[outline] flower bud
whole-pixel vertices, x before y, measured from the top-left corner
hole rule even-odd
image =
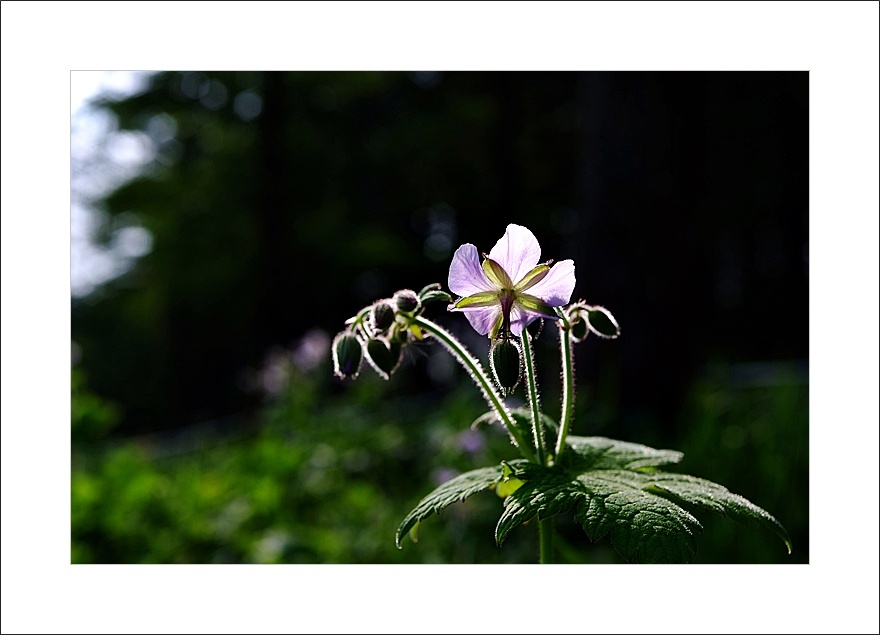
[[[517,386],[522,375],[523,367],[520,346],[518,341],[508,336],[502,336],[494,340],[489,354],[490,368],[495,382],[504,397],[511,394]]]
[[[396,292],[393,298],[399,311],[406,313],[411,313],[417,310],[421,304],[418,296],[412,291],[407,289]]]
[[[589,335],[589,325],[586,318],[586,315],[582,315],[580,312],[576,312],[572,317],[571,322],[571,333],[572,339],[576,342],[581,342]]]
[[[594,306],[588,308],[588,320],[590,329],[599,336],[605,338],[614,338],[618,337],[620,330],[619,326],[610,311],[600,306]]]
[[[433,283],[426,286],[419,292],[418,297],[422,306],[434,302],[441,301],[449,303],[453,302],[453,298],[446,292],[441,290],[441,285],[438,283]]]
[[[394,322],[395,315],[392,306],[386,301],[379,301],[372,307],[371,316],[373,329],[378,333],[385,333],[391,326]]]
[[[380,338],[368,340],[366,347],[366,351],[367,357],[373,367],[376,371],[383,379],[388,380],[401,361],[402,355],[402,348],[400,343],[394,342],[389,342]]]
[[[332,346],[332,350],[334,369],[334,374],[342,379],[349,378],[355,379],[359,372],[363,358],[363,353],[361,343],[354,335],[346,331],[338,333],[334,340]]]
[[[590,306],[581,301],[573,304],[567,309],[572,340],[576,342],[583,341],[591,331],[602,338],[611,339],[619,337],[620,329],[613,315],[606,308],[599,306]]]
[[[577,342],[583,341],[589,334],[588,311],[589,307],[581,301],[580,301],[567,308],[567,313],[570,327],[569,331],[572,341]]]

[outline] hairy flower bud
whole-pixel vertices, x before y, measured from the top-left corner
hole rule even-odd
[[[386,380],[390,379],[390,375],[395,371],[402,358],[402,348],[400,343],[396,342],[389,342],[380,338],[368,340],[366,347],[367,358],[379,376]]]
[[[589,334],[589,325],[587,312],[588,308],[583,302],[578,302],[568,307],[567,311],[570,327],[570,333],[571,337],[574,342],[582,342]]]
[[[589,334],[589,326],[587,321],[584,317],[578,316],[571,322],[571,334],[574,341],[579,342],[583,341]]]
[[[582,342],[591,331],[602,338],[611,339],[619,337],[620,329],[613,315],[605,307],[587,305],[582,300],[571,305],[567,310],[570,326],[571,338],[576,342]]]
[[[618,337],[620,330],[619,326],[610,311],[600,306],[594,306],[589,308],[588,313],[588,320],[590,329],[599,336],[605,338],[614,338]]]
[[[372,308],[371,314],[372,326],[377,333],[385,333],[391,326],[394,322],[395,315],[394,310],[390,304],[386,301],[378,301]]]
[[[342,331],[334,339],[332,346],[332,350],[334,369],[334,374],[342,379],[349,378],[355,379],[359,372],[363,358],[363,353],[361,343],[354,335],[347,331]]]
[[[520,345],[518,341],[508,336],[502,336],[494,339],[489,355],[490,367],[494,380],[502,395],[506,396],[512,393],[518,385],[523,372],[523,366]]]
[[[418,296],[412,290],[405,289],[395,293],[393,299],[398,310],[405,313],[411,313],[419,309],[421,304]]]

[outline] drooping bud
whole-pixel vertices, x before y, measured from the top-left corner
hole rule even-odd
[[[332,344],[332,350],[334,369],[334,374],[343,379],[348,378],[355,379],[359,373],[363,358],[363,353],[360,341],[351,333],[347,331],[343,331],[336,335]]]
[[[453,302],[453,297],[441,289],[441,285],[438,283],[433,283],[426,286],[420,291],[418,295],[421,305],[423,306],[432,302],[443,301],[449,303]]]
[[[517,386],[523,373],[523,366],[520,345],[517,340],[509,336],[502,335],[494,340],[489,355],[490,368],[496,384],[503,396],[511,394]]]
[[[620,333],[620,328],[610,311],[600,306],[592,306],[580,301],[568,306],[567,312],[572,340],[576,342],[583,341],[591,331],[602,338],[611,339],[618,337]]]
[[[610,311],[600,306],[594,306],[588,308],[588,315],[589,329],[601,337],[612,339],[618,337],[620,332],[619,326]]]
[[[589,334],[589,329],[588,322],[579,316],[571,325],[571,334],[574,341],[579,342],[583,341]]]
[[[405,313],[411,313],[417,310],[421,304],[418,296],[412,290],[406,289],[395,292],[393,299],[398,310]]]
[[[386,380],[390,379],[390,375],[395,371],[402,358],[402,348],[400,343],[396,342],[389,342],[380,338],[368,340],[366,347],[366,352],[368,360],[379,375]]]
[[[372,307],[371,316],[372,326],[376,333],[385,333],[391,326],[394,322],[395,314],[393,309],[389,302],[385,301],[379,301]]]
[[[570,306],[567,311],[570,327],[570,333],[571,337],[574,342],[581,342],[589,335],[588,308],[584,303],[578,302]]]

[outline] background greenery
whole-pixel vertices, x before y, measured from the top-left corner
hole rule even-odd
[[[540,239],[546,257],[575,259],[578,279],[575,296],[610,307],[624,328],[620,341],[589,340],[578,348],[578,409],[573,434],[600,435],[685,451],[681,471],[719,482],[773,513],[790,531],[796,550],[790,557],[770,534],[708,516],[697,562],[808,562],[807,75],[798,73],[224,73],[156,73],[142,93],[101,106],[152,150],[143,173],[98,202],[105,221],[96,237],[107,245],[133,225],[149,232],[153,248],[128,271],[87,295],[73,297],[72,558],[73,562],[536,562],[536,528],[518,528],[500,551],[491,539],[501,503],[492,493],[479,496],[422,525],[419,543],[395,550],[392,531],[415,502],[448,476],[514,455],[497,428],[471,432],[468,425],[485,410],[474,389],[436,346],[420,346],[388,385],[366,372],[354,385],[333,381],[327,359],[329,337],[362,305],[400,289],[444,280],[452,250],[465,241],[487,251],[511,221],[529,226]],[[565,516],[558,518],[561,561],[619,562],[608,543],[589,545],[581,530]],[[548,328],[537,349],[545,406],[555,416],[559,382],[555,336]],[[437,308],[432,315],[457,331],[481,358],[486,344]]]

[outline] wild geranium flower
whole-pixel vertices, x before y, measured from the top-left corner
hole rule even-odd
[[[503,236],[481,262],[477,248],[471,244],[461,245],[454,255],[450,266],[448,284],[450,291],[462,297],[448,309],[463,312],[476,331],[493,339],[502,331],[519,336],[527,325],[538,318],[557,319],[554,307],[566,305],[569,301],[575,285],[574,265],[572,260],[565,260],[552,265],[552,261],[539,264],[541,248],[534,234],[523,226],[509,224]]]

